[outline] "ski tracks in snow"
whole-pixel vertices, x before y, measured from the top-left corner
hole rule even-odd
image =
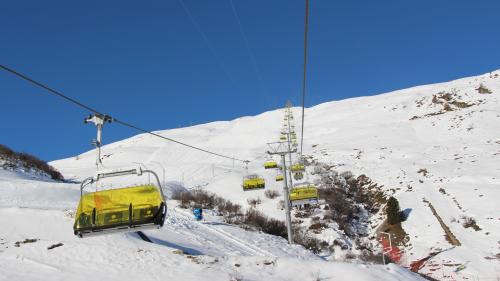
[[[219,252],[230,255],[232,254],[239,253],[245,255],[253,256],[276,257],[273,254],[259,247],[236,237],[223,229],[224,224],[216,222],[198,222],[193,220],[190,214],[176,207],[171,210],[164,227],[182,235],[186,239],[199,243],[205,247],[210,245]]]

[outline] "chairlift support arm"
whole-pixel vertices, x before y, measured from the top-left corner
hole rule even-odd
[[[86,124],[90,122],[94,124],[97,128],[97,137],[93,142],[96,148],[97,152],[96,165],[98,171],[99,169],[99,164],[102,164],[101,159],[101,153],[102,135],[102,131],[103,127],[106,122],[110,123],[112,122],[112,118],[111,117],[107,115],[96,114],[92,114],[90,115],[84,119],[84,123]]]

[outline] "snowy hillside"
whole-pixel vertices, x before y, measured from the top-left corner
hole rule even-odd
[[[333,165],[340,171],[352,171],[355,175],[365,174],[399,199],[402,208],[411,210],[409,218],[403,225],[409,239],[405,248],[408,262],[427,257],[431,253],[449,249],[428,261],[422,272],[432,273],[433,266],[454,265],[446,267],[449,272],[462,263],[467,265],[462,274],[492,278],[498,276],[500,212],[497,202],[500,194],[497,162],[500,158],[500,113],[499,108],[500,83],[499,70],[491,73],[444,83],[422,86],[370,97],[363,97],[326,103],[306,109],[305,154],[319,161]],[[105,165],[111,167],[133,165],[134,161],[162,173],[163,166],[167,183],[181,184],[188,188],[201,187],[245,206],[249,206],[246,200],[259,197],[263,202],[257,207],[269,215],[283,220],[283,212],[278,209],[277,201],[266,198],[261,191],[244,193],[240,187],[245,170],[242,164],[193,151],[148,135],[139,135],[104,147]],[[281,184],[273,181],[275,174],[263,169],[262,164],[265,159],[266,143],[277,140],[284,111],[276,110],[252,117],[245,117],[225,122],[217,122],[185,128],[157,132],[166,136],[239,158],[255,160],[250,163],[249,170],[264,175],[269,189],[282,190]],[[90,151],[76,157],[51,163],[69,178],[81,179],[93,173],[94,152]],[[429,203],[462,246],[455,247],[447,241],[444,230],[429,205]],[[480,230],[464,228],[463,222],[474,218]],[[295,108],[295,116],[299,116],[299,110]]]

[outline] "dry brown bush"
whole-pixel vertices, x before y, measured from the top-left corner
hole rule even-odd
[[[12,150],[8,147],[4,145],[0,144],[0,156],[8,160],[21,162],[23,166],[29,169],[33,168],[44,172],[49,175],[52,179],[61,181],[65,179],[64,178],[61,173],[51,166],[44,161],[40,159],[33,155],[26,153],[18,153]]]
[[[267,189],[269,190],[266,190],[264,194],[267,198],[272,199],[273,199],[279,196],[280,195],[279,191],[273,190]]]

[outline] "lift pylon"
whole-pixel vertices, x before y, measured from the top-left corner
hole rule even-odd
[[[297,152],[295,148],[291,149],[289,142],[275,142],[273,143],[267,143],[270,149],[267,153],[272,156],[273,155],[277,155],[281,156],[282,166],[282,171],[284,176],[283,185],[283,190],[286,216],[286,220],[288,239],[288,244],[293,244],[293,234],[291,224],[291,209],[289,197],[289,192],[287,175],[286,170],[287,172],[286,161],[285,156],[294,152]]]

